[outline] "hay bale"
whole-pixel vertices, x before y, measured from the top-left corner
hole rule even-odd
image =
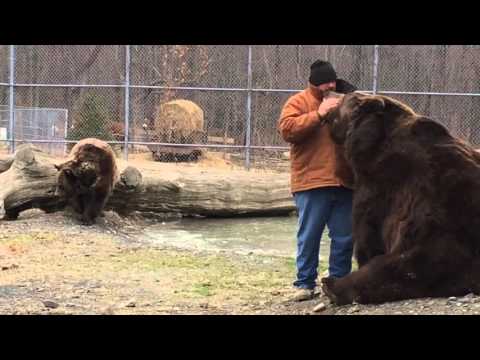
[[[181,140],[181,138],[188,138],[195,133],[203,133],[204,129],[204,112],[198,105],[191,101],[182,99],[178,99],[160,105],[157,109],[155,120],[155,130],[156,134],[161,136],[167,141]]]

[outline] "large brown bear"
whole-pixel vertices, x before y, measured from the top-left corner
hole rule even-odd
[[[356,258],[359,266],[358,270],[342,278],[322,278],[322,289],[333,303],[340,305],[354,302],[363,303],[378,303],[411,298],[461,296],[471,292],[480,294],[480,155],[470,145],[451,135],[445,127],[430,119],[417,114],[401,102],[385,96],[352,93],[344,96],[339,105],[327,118],[334,141],[344,149],[344,161],[338,163],[353,169],[354,194],[353,205],[353,233]]]
[[[59,172],[58,172],[56,195],[65,198],[66,201],[81,218],[84,224],[89,225],[94,223],[96,219],[101,213],[109,197],[118,178],[118,172],[115,159],[115,155],[109,144],[101,140],[93,138],[87,138],[79,141],[72,149],[66,162],[55,166]]]

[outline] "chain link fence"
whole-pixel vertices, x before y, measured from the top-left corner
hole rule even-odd
[[[66,150],[66,146],[63,142],[67,135],[67,128],[68,110],[64,109],[38,108],[29,108],[15,107],[15,138],[22,139],[34,139],[40,142],[36,146],[44,151],[56,156],[64,156]],[[9,121],[10,113],[8,106],[0,105],[0,140],[4,142],[8,140]]]
[[[112,143],[124,158],[134,153],[144,151],[156,154],[160,152],[187,153],[193,149],[228,154],[229,159],[249,168],[288,168],[287,145],[277,132],[277,122],[282,106],[289,97],[307,85],[310,64],[317,59],[325,59],[333,64],[339,76],[355,84],[360,90],[386,94],[407,103],[416,111],[443,123],[456,135],[468,140],[475,146],[480,146],[480,124],[476,120],[480,112],[480,46],[296,45],[256,45],[252,46],[234,45],[40,45],[0,45],[0,141],[11,153],[19,143],[32,142],[55,155],[64,155],[68,144],[85,137],[96,137]],[[155,158],[161,161],[185,161],[191,157],[172,156]]]

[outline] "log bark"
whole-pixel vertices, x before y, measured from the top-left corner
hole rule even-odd
[[[136,167],[128,166],[120,173],[120,178],[106,206],[106,210],[114,210],[125,217],[134,212],[146,215],[166,213],[177,213],[187,216],[224,217],[251,216],[265,216],[288,215],[296,210],[290,192],[288,174],[259,174],[247,173],[242,176],[235,174],[213,174],[207,170],[196,173],[164,177],[146,172],[142,174]],[[19,147],[9,163],[0,161],[0,184],[3,184],[0,191],[0,215],[5,219],[16,219],[22,211],[33,208],[38,208],[48,212],[60,211],[66,207],[64,199],[54,196],[57,172],[52,159],[31,145],[26,144]],[[2,169],[2,164],[6,164]]]
[[[1,156],[0,159],[0,173],[1,173],[9,169],[13,163],[14,157],[13,155],[9,155],[7,156]]]
[[[32,208],[39,208],[47,212],[51,212],[63,208],[64,202],[54,196],[56,180],[56,170],[53,165],[42,152],[30,145],[25,144],[19,146],[11,162],[7,161],[5,166],[0,174],[0,216],[5,219],[16,219],[20,212]]]

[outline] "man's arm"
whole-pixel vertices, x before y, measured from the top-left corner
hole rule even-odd
[[[307,137],[313,133],[312,130],[321,125],[324,117],[329,110],[339,102],[335,99],[327,99],[323,101],[318,110],[307,112],[306,111],[298,99],[293,99],[288,101],[282,110],[280,118],[278,123],[278,127],[284,140],[291,143],[300,143]]]

